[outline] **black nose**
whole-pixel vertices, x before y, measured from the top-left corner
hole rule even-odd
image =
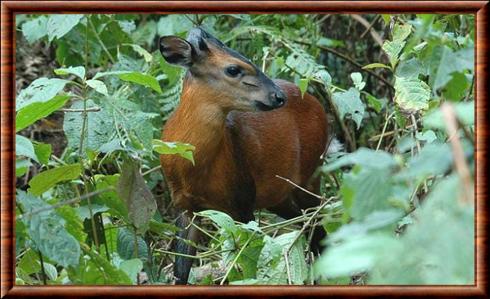
[[[280,92],[275,92],[271,93],[271,99],[272,105],[274,108],[278,108],[282,106],[286,103],[286,97],[283,93],[279,91]]]

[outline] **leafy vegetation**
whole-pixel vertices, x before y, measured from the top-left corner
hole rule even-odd
[[[328,154],[316,174],[322,182],[318,195],[324,199],[319,207],[306,210],[301,217],[285,220],[265,211],[257,211],[255,221],[243,224],[218,211],[203,211],[194,215],[203,219],[199,229],[207,235],[209,242],[197,245],[196,266],[191,273],[191,282],[198,284],[474,284],[474,211],[473,194],[474,154],[474,15],[418,15],[20,15],[16,15],[17,37],[16,159],[16,284],[172,284],[172,243],[176,236],[172,207],[159,167],[159,154],[177,155],[194,163],[193,145],[159,141],[161,128],[179,101],[183,71],[167,64],[158,52],[157,41],[161,35],[185,35],[190,28],[200,25],[252,60],[271,77],[294,81],[303,93],[307,91],[315,95],[329,113],[331,130],[345,147]],[[309,252],[309,243],[314,225],[321,225],[328,233],[325,251],[318,257]],[[37,65],[29,64],[40,59],[48,62]]]

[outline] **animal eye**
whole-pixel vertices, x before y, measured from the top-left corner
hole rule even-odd
[[[237,66],[230,66],[225,69],[226,76],[227,75],[233,78],[237,77],[240,73],[241,75],[241,69]]]

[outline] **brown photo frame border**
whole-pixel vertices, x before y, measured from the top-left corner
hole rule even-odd
[[[488,119],[489,118],[487,85],[488,79],[488,1],[254,1],[79,1],[3,1],[1,7],[1,184],[1,297],[52,296],[80,297],[91,296],[227,296],[317,296],[423,296],[427,295],[444,296],[466,296],[489,297],[486,261],[487,263],[487,203],[488,189],[484,182],[488,177],[485,171],[487,167],[487,145],[489,140]],[[476,187],[475,222],[475,284],[468,286],[279,286],[164,286],[157,285],[143,286],[14,286],[15,261],[14,206],[15,188],[14,172],[15,150],[14,140],[15,134],[15,64],[15,15],[20,13],[151,13],[155,14],[172,13],[471,13],[476,15],[476,46],[475,50],[476,78],[475,87],[476,107],[476,170],[475,183]]]

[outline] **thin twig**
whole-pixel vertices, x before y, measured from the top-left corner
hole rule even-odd
[[[287,273],[288,283],[290,286],[292,283],[291,274],[289,266],[288,253],[288,251],[284,251],[283,253],[285,261],[286,269]]]
[[[390,119],[391,119],[395,112],[394,112],[390,114],[387,118],[385,123],[381,134],[381,138],[379,139],[376,149],[376,151],[378,151],[380,147],[382,140],[388,124]]]
[[[254,236],[256,232],[255,230],[252,234],[240,250],[232,262],[230,266],[224,276],[220,282],[220,285],[223,285],[231,271],[238,259],[240,257],[244,250],[248,245]]]
[[[96,112],[101,111],[101,108],[99,107],[91,107],[84,109],[66,108],[60,109],[63,112],[79,112],[83,113],[88,112]]]
[[[88,19],[88,23],[87,26],[90,25],[92,29],[97,40],[106,54],[107,54],[112,64],[116,63],[115,62],[115,59],[114,59],[101,39],[94,25],[90,19]]]
[[[382,138],[396,134],[400,130],[392,130],[394,131],[389,131],[382,134],[375,135],[369,138],[368,141],[373,142]],[[409,125],[405,127],[405,129],[409,129],[413,127],[413,125]]]
[[[417,121],[415,118],[414,114],[410,114],[413,127],[414,137],[416,143],[417,149],[417,153],[419,154],[421,150],[420,142],[416,135],[418,131]],[[427,193],[428,191],[427,181],[426,183],[425,179],[423,183],[424,193]]]
[[[378,21],[381,16],[382,15],[377,15],[374,19],[365,30],[360,36],[361,40],[366,34],[366,33],[372,30],[372,28],[377,21]]]
[[[325,198],[310,191],[298,185],[290,180],[290,179],[282,177],[283,176],[276,175],[276,177],[281,179],[287,182],[301,190],[319,199],[324,200],[325,200]]]
[[[467,204],[473,202],[473,187],[470,173],[468,165],[467,165],[463,149],[461,142],[458,137],[458,128],[454,109],[452,105],[446,102],[441,107],[446,126],[446,129],[453,152],[455,168],[463,183],[464,195],[463,197],[460,197],[461,202]]]
[[[357,67],[360,71],[365,72],[373,76],[381,81],[387,85],[390,89],[394,90],[394,88],[393,84],[383,77],[379,75],[373,71],[369,69],[363,69],[363,65],[357,62],[353,59],[346,55],[335,50],[331,48],[319,45],[316,45],[308,42],[295,40],[294,42],[300,44],[306,45],[313,46],[330,53],[335,55],[339,57],[353,65]]]
[[[354,14],[350,14],[351,17],[360,23],[366,28],[370,30],[370,33],[374,40],[378,43],[381,48],[383,44],[383,41],[379,34],[371,28],[372,27],[369,22],[359,15]]]

